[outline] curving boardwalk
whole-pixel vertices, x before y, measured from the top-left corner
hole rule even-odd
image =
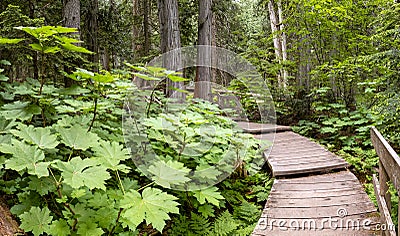
[[[273,147],[265,151],[265,157],[273,174],[276,178],[269,197],[260,219],[252,235],[287,235],[294,236],[299,235],[303,236],[316,235],[326,236],[333,235],[380,235],[379,228],[379,216],[374,205],[365,192],[357,178],[347,169],[348,163],[339,157],[330,152],[320,145],[302,136],[290,131],[290,127],[265,125],[250,123],[238,122],[244,131],[254,134],[256,138],[274,141]],[[276,134],[272,133],[276,130]]]

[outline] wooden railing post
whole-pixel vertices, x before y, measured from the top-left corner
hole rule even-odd
[[[371,127],[371,140],[376,152],[379,157],[379,181],[375,174],[373,176],[373,180],[374,190],[381,215],[381,220],[382,226],[384,226],[386,230],[385,231],[381,230],[382,235],[386,235],[395,236],[396,234],[390,212],[391,210],[391,195],[389,191],[389,182],[393,183],[396,189],[399,196],[400,196],[400,159],[398,155],[383,137],[375,127]],[[400,235],[400,226],[399,228],[398,235]],[[400,204],[398,210],[400,214]],[[400,218],[399,220],[399,227],[400,225]],[[399,213],[398,216],[399,219]]]
[[[391,195],[389,191],[389,182],[390,180],[388,175],[383,165],[381,160],[379,160],[379,175],[380,191],[380,195],[385,198],[385,199],[389,212],[391,212]]]

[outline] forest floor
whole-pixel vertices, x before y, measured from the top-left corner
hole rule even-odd
[[[14,235],[19,232],[21,232],[21,231],[18,224],[14,219],[7,206],[4,202],[4,200],[0,198],[0,235],[3,236],[10,236]]]

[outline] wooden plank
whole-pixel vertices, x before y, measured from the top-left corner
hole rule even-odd
[[[313,183],[324,182],[335,183],[339,181],[357,180],[358,181],[357,177],[352,173],[348,171],[339,171],[341,172],[330,173],[322,175],[316,175],[303,177],[286,179],[282,179],[276,180],[281,183],[294,184]]]
[[[318,183],[300,184],[290,184],[286,183],[280,184],[280,182],[277,182],[273,188],[277,191],[283,191],[287,190],[292,191],[312,191],[319,190],[334,189],[353,188],[361,186],[358,182],[354,181],[340,181],[342,182],[332,183],[326,183],[322,182]]]
[[[270,152],[272,153],[268,154],[269,153],[264,153],[264,157],[268,158],[270,160],[276,158],[280,160],[288,159],[292,160],[297,159],[303,160],[301,159],[308,159],[324,157],[332,157],[336,159],[336,156],[333,154],[327,151],[325,152],[313,153],[306,155],[308,154],[302,154],[304,155],[298,154],[290,156],[286,155],[284,156],[280,156],[279,154]]]
[[[326,158],[314,159],[305,159],[297,160],[299,159],[291,160],[289,159],[291,158],[284,159],[281,161],[277,158],[271,160],[270,158],[269,160],[272,164],[273,162],[274,167],[278,168],[280,167],[291,166],[296,165],[297,166],[301,165],[303,169],[306,166],[324,165],[329,162],[330,164],[337,163],[345,164],[345,162],[341,160],[338,160],[333,158],[329,158],[325,157]]]
[[[385,199],[384,196],[381,195],[381,191],[379,181],[374,173],[373,178],[373,182],[375,195],[377,199],[379,210],[381,214],[381,221],[387,226],[389,226],[394,225],[392,219],[391,220],[391,215],[388,208],[387,209],[387,204]],[[395,236],[396,234],[396,232],[392,230],[387,230],[386,232],[385,230],[385,235]]]
[[[400,194],[400,159],[396,152],[393,149],[387,142],[376,128],[372,126],[371,131],[371,139],[373,144],[382,164],[390,179],[393,183],[399,194]]]
[[[322,218],[327,218],[331,217],[336,216],[339,209],[345,209],[348,216],[360,214],[372,213],[376,212],[375,205],[370,201],[367,203],[363,203],[355,202],[357,203],[344,204],[339,208],[336,206],[314,207],[302,208],[283,208],[275,206],[271,208],[265,209],[265,213],[269,218],[288,219],[295,218],[299,219]]]
[[[335,164],[330,163],[326,163],[323,165],[318,166],[314,166],[296,167],[295,165],[291,168],[290,169],[285,167],[286,168],[279,169],[272,167],[273,169],[273,174],[275,177],[292,175],[310,173],[316,173],[330,171],[338,169],[342,169],[347,168],[348,164],[344,162],[342,163],[343,162],[339,163],[333,163]]]
[[[339,195],[330,197],[310,198],[277,198],[280,196],[272,197],[268,202],[266,206],[269,208],[275,204],[279,204],[279,206],[288,208],[293,207],[298,207],[300,208],[312,206],[314,207],[327,205],[334,206],[339,206],[343,204],[348,204],[352,203],[356,199],[361,202],[369,202],[371,201],[367,195],[362,192],[358,192],[360,193],[356,193],[349,195]]]
[[[238,126],[243,129],[244,132],[254,134],[261,134],[270,133],[281,132],[290,131],[292,130],[291,127],[287,126],[283,126],[271,124],[264,124],[248,122],[237,122]]]

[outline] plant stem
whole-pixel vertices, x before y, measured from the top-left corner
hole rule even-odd
[[[91,123],[87,131],[88,132],[90,132],[91,128],[92,129],[94,122],[96,118],[97,110],[98,99],[97,96],[94,100],[94,110],[93,114],[94,112],[93,117]]]
[[[115,229],[118,224],[118,222],[120,218],[121,214],[123,210],[123,208],[119,208],[121,209],[119,210],[117,218],[115,224],[111,230],[108,235],[112,235]]]
[[[124,196],[125,194],[125,190],[122,183],[121,178],[120,178],[118,170],[116,171],[116,175],[118,179],[119,183],[121,187],[121,189],[123,193]]]
[[[154,181],[142,187],[137,190],[138,192],[142,190],[147,187],[151,186],[152,185],[156,183]]]
[[[42,51],[41,66],[40,76],[41,78],[40,84],[39,97],[42,93],[43,87],[45,82],[44,73],[44,66],[45,56],[44,51]]]

